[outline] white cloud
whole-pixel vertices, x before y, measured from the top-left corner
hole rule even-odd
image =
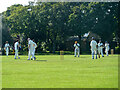
[[[10,7],[11,5],[14,5],[14,4],[23,4],[23,5],[28,5],[28,1],[31,1],[31,0],[0,0],[0,13],[2,13],[2,12],[7,10],[7,7]],[[33,1],[33,0],[32,1]]]

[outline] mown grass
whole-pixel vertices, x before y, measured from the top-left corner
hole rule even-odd
[[[37,55],[37,60],[35,61],[29,61],[27,60],[27,56],[21,55],[21,59],[14,60],[14,56],[10,56],[6,57],[7,56],[2,56],[2,87],[5,88],[118,88],[118,55],[110,56],[98,59],[93,60],[91,59],[91,55],[81,55],[79,58],[72,55],[65,55],[64,57],[64,61],[63,59],[61,60],[59,55]]]

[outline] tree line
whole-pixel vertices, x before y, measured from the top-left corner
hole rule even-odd
[[[81,42],[81,36],[90,31],[99,35],[103,41],[109,41],[109,42],[114,40],[119,43],[118,28],[118,22],[119,24],[118,17],[118,11],[119,3],[115,2],[108,2],[110,3],[104,2],[46,2],[37,2],[37,4],[35,5],[30,5],[24,6],[19,4],[8,7],[7,11],[6,11],[2,13],[3,19],[3,23],[5,27],[3,30],[4,32],[6,29],[6,33],[3,32],[3,36],[6,38],[3,37],[3,44],[6,40],[8,36],[10,38],[12,39],[18,35],[20,36],[20,42],[22,43],[23,47],[28,47],[26,46],[27,42],[27,38],[29,37],[37,42],[38,46],[37,52],[38,51],[42,51],[44,47],[44,49],[54,53],[57,50],[66,50],[66,46],[65,44],[67,39],[71,36],[78,36],[79,38],[79,42]],[[11,41],[13,44],[12,40]]]

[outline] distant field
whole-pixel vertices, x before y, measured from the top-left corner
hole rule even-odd
[[[74,55],[66,55],[64,56],[64,60],[61,60],[59,55],[39,55],[35,57],[37,57],[37,61],[29,61],[27,60],[27,56],[23,56],[22,54],[20,61],[19,59],[15,60],[14,61],[14,56],[8,56],[10,57],[2,56],[2,87],[5,88],[118,88],[118,55],[111,56],[102,58],[95,60],[97,59],[92,60],[90,55],[83,55],[78,58],[73,56]]]

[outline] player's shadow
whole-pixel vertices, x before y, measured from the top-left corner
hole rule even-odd
[[[41,61],[46,62],[48,60],[34,60],[37,61]]]

